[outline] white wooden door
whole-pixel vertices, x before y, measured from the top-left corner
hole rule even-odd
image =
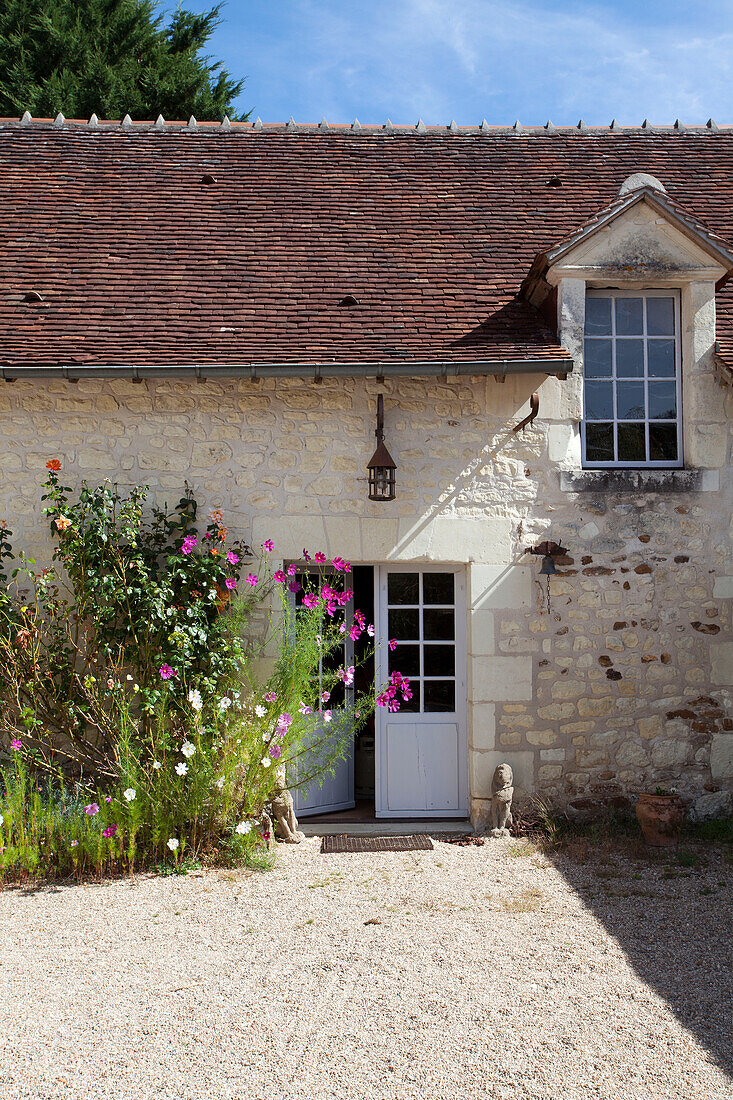
[[[467,724],[465,574],[461,567],[449,567],[379,566],[377,586],[377,687],[385,685],[392,670],[398,670],[410,680],[414,698],[394,714],[377,707],[376,722],[376,817],[465,817],[468,813],[468,761]],[[389,650],[388,639],[397,639],[397,649]]]
[[[292,792],[296,816],[303,817],[349,809],[355,807],[353,739],[352,735],[345,758],[337,763],[333,774],[324,776],[320,787],[318,780],[312,781],[305,789],[297,786],[298,776],[308,776],[311,763],[307,754],[295,763],[294,788]],[[353,686],[339,688],[344,695],[345,708],[333,711],[341,714],[341,720],[350,722],[348,731],[336,726],[335,721],[330,725],[325,725],[319,713],[314,714],[312,720],[312,739],[319,744],[318,756],[328,750],[329,740],[336,742],[342,739],[344,733],[352,733],[352,726],[348,714],[353,708],[354,691]],[[329,657],[334,669],[354,664],[354,644],[347,631],[344,635],[344,646]],[[295,578],[302,583],[305,575],[316,573],[335,586],[344,575],[323,567],[302,567]],[[343,618],[349,627],[353,622],[353,595],[342,608],[336,609],[335,622]],[[324,668],[321,664],[319,671],[318,696],[323,690]],[[293,607],[297,602],[297,597],[292,595]],[[328,704],[322,704],[321,711],[328,708]]]

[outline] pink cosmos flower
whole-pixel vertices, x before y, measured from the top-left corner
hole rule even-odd
[[[94,802],[84,807],[84,813],[89,816],[95,816],[99,812],[99,808],[98,803]]]
[[[271,758],[276,760],[279,759],[282,753],[282,750],[280,746],[274,744],[269,747],[269,755]]]
[[[303,715],[309,715],[313,713],[312,707],[306,705],[301,701],[299,705],[299,713]]]
[[[335,600],[337,595],[332,587],[328,584],[324,584],[321,589],[321,598],[326,602],[331,602]]]
[[[256,574],[249,573],[246,578],[246,582],[252,586],[252,587],[256,586],[258,582],[258,578]]]
[[[346,627],[345,623],[340,623],[338,628],[340,634],[345,634],[346,632]]]
[[[71,847],[77,847],[78,845],[78,841],[74,840],[72,840],[71,843]]]
[[[11,743],[11,748],[15,751],[20,751],[22,747],[22,743],[20,739],[14,739]]]
[[[115,835],[117,831],[118,827],[116,824],[112,824],[103,830],[102,835],[107,838]]]
[[[273,691],[271,691],[266,693],[264,697],[266,702],[274,702],[277,698],[277,694]]]
[[[395,638],[391,638],[388,643],[390,651],[394,651],[397,647],[397,641]]]
[[[110,803],[112,800],[111,796],[105,796],[105,801],[106,803]]]
[[[342,680],[346,687],[352,684],[354,679],[355,666],[350,666],[347,668],[338,670],[337,675],[338,679]]]
[[[273,578],[276,583],[283,584],[287,583],[287,578],[285,574],[282,570],[279,570],[274,573]]]
[[[332,560],[332,564],[337,571],[343,571],[346,563],[345,563],[343,558],[337,557]]]
[[[297,568],[295,564],[290,564],[287,568],[287,574],[290,576],[295,576],[296,572],[297,572]]]
[[[361,716],[361,711],[357,710],[356,712],[355,710],[355,716],[356,718],[360,718]]]
[[[320,696],[321,700],[323,703],[327,703],[330,699],[330,692],[328,691],[323,691]]]
[[[230,564],[235,565],[239,563],[239,557],[233,550],[229,550],[226,555],[226,559]]]
[[[278,719],[278,724],[287,727],[292,724],[293,719],[290,713],[285,712],[280,715]]]
[[[235,589],[237,583],[235,578],[227,577],[225,581],[226,588],[230,590]],[[255,581],[256,584],[256,578]]]
[[[303,560],[307,562],[311,562],[311,557],[309,553],[306,549],[303,549],[302,554]]]
[[[363,613],[359,610],[355,610],[353,616],[356,623],[364,630],[365,624],[365,618]]]
[[[375,633],[375,628],[373,624],[368,624],[366,628],[367,633],[369,637],[374,637]]]
[[[300,584],[297,580],[293,580],[288,583],[288,588],[292,593],[296,593],[300,590],[302,586]]]
[[[317,607],[318,603],[318,597],[312,593],[307,593],[303,598],[302,604],[305,608],[309,609],[313,609]]]
[[[326,557],[324,553],[320,552],[316,552],[314,556],[314,561],[318,563],[323,563],[326,561]]]
[[[352,640],[356,641],[360,636],[363,630],[356,624],[349,629],[349,634]]]
[[[274,548],[274,544],[271,539],[267,539],[262,545],[263,549],[267,552],[271,552]]]
[[[168,664],[163,664],[159,670],[159,674],[162,679],[167,681],[171,679],[175,674],[175,670]]]
[[[197,544],[197,539],[194,535],[189,535],[184,538],[181,548],[181,552],[185,555],[189,555]]]

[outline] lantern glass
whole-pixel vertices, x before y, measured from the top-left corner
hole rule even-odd
[[[387,466],[375,466],[369,468],[369,499],[376,501],[387,501],[395,499],[395,468]]]

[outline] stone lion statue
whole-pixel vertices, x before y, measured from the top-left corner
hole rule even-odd
[[[511,810],[513,795],[513,772],[510,765],[503,763],[497,766],[492,779],[491,792],[492,800],[491,811],[492,829],[490,834],[494,837],[509,837],[509,827],[513,821]]]
[[[287,843],[300,843],[305,839],[305,835],[298,829],[298,823],[294,810],[294,805],[292,796],[286,785],[285,768],[280,768],[276,774],[276,787],[271,803],[271,812],[275,823],[274,828],[275,836],[280,840]]]

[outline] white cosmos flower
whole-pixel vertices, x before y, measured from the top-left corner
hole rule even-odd
[[[235,826],[235,832],[242,835],[250,832],[252,828],[251,822],[246,821],[242,821]]]
[[[228,709],[232,704],[231,699],[225,696],[220,700],[218,705],[220,710],[224,711]]]
[[[0,827],[3,823],[4,819],[3,815],[0,815]]]
[[[212,588],[213,589],[210,589],[208,594],[210,599],[212,600],[217,599],[217,594],[216,589]]]
[[[127,788],[123,793],[124,797],[126,801],[130,802],[135,799],[136,795],[136,790],[132,788]]]
[[[157,761],[154,761],[152,765],[155,770],[157,770],[161,768],[161,762]]]
[[[172,837],[167,842],[167,846],[173,853],[177,850],[179,846],[179,839]]]
[[[181,762],[176,765],[175,769],[176,773],[180,776],[184,776],[188,773],[188,768],[187,763]]]
[[[223,788],[224,782],[224,776],[222,776],[217,780],[215,785],[221,790]]]
[[[323,721],[326,723],[330,723],[332,720],[332,714],[331,710],[323,710],[322,715]]]
[[[272,762],[270,757],[268,755],[262,759],[261,764],[264,768],[269,768]]]
[[[200,693],[197,689],[191,689],[188,693],[187,699],[189,703],[194,710],[199,711],[202,709],[202,697]]]
[[[195,752],[195,746],[190,740],[185,740],[181,747],[181,752],[186,758],[190,758]]]
[[[267,713],[267,708],[262,705],[263,704],[259,704],[255,706],[255,713],[257,717],[264,717]]]

